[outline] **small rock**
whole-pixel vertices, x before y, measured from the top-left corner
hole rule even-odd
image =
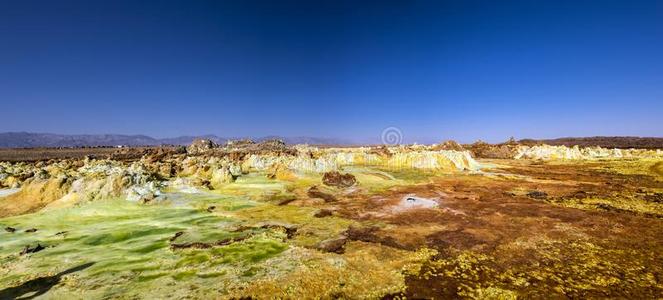
[[[279,139],[269,139],[271,140],[266,140],[258,144],[258,148],[264,150],[268,150],[275,151],[282,150],[286,148],[286,146],[285,142]]]
[[[268,229],[279,230],[283,230],[286,234],[287,239],[292,239],[297,233],[297,227],[289,225],[275,224],[266,224],[262,226],[261,227],[261,228]]]
[[[208,180],[202,180],[200,184],[202,186],[210,190],[214,190],[213,186],[212,186],[210,181]]]
[[[278,203],[279,206],[287,205],[292,202],[297,200],[297,198],[295,197],[284,197],[286,198],[282,198]]]
[[[333,211],[329,209],[322,209],[320,210],[314,214],[314,217],[319,218],[327,217],[332,215],[333,213]]]
[[[343,236],[338,238],[325,240],[319,243],[316,247],[318,249],[327,252],[337,253],[340,254],[344,253],[344,247],[348,239],[347,237]]]
[[[226,147],[244,147],[257,144],[254,141],[250,139],[239,139],[237,140],[230,140],[226,141]]]
[[[356,184],[356,178],[351,174],[342,174],[335,171],[324,173],[322,180],[323,184],[336,187],[345,188],[350,187]]]
[[[655,194],[645,195],[644,198],[645,200],[650,202],[659,203],[663,204],[663,193],[653,193]]]
[[[33,228],[25,230],[26,233],[32,233],[37,232],[37,229],[36,228]]]
[[[186,149],[187,153],[195,155],[196,154],[201,154],[209,151],[213,149],[218,147],[218,145],[211,140],[207,139],[196,139]]]
[[[321,191],[317,186],[313,186],[308,190],[307,194],[309,197],[316,198],[320,198],[324,200],[326,202],[335,202],[337,199],[331,194],[326,193]]]
[[[148,204],[153,201],[157,197],[153,194],[147,194],[140,200],[142,204]]]
[[[434,149],[439,150],[446,150],[461,151],[465,151],[465,150],[460,144],[455,141],[451,140],[449,140],[435,146]]]
[[[384,145],[381,146],[369,149],[369,154],[376,154],[380,156],[390,157],[393,155],[388,148]]]
[[[583,198],[587,196],[588,194],[587,192],[580,190],[581,191],[577,191],[574,193],[574,197],[579,198]]]
[[[5,230],[6,232],[13,233],[16,231],[16,228],[10,227],[6,227]]]
[[[173,242],[174,241],[179,237],[185,233],[181,231],[178,232],[176,232],[174,236],[169,239],[170,242]]]
[[[534,199],[547,199],[548,196],[547,193],[540,191],[532,191],[528,193],[527,196]]]
[[[35,253],[45,249],[46,248],[42,246],[38,243],[35,247],[25,246],[23,250],[20,253],[20,255],[23,255],[31,253]]]

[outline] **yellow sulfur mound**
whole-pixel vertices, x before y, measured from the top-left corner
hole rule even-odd
[[[34,212],[46,206],[50,203],[64,196],[67,192],[71,184],[66,178],[52,178],[44,181],[33,181],[25,185],[19,192],[0,199],[0,217],[4,217],[28,213]]]

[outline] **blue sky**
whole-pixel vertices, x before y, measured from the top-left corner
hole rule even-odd
[[[266,135],[340,137],[360,141],[377,141],[383,129],[393,125],[402,131],[406,142],[429,142],[448,139],[470,142],[479,139],[496,142],[510,138],[612,135],[663,136],[663,1],[212,1],[0,1],[0,131],[145,134],[158,137],[212,133],[221,136],[262,136]]]

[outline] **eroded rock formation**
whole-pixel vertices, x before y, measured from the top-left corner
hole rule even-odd
[[[248,141],[232,141],[222,147],[209,140],[197,140],[185,149],[121,149],[117,155],[104,159],[67,159],[40,161],[34,163],[20,162],[16,163],[0,162],[0,188],[13,190],[12,194],[0,198],[1,216],[17,215],[57,207],[72,206],[83,202],[103,199],[118,198],[145,203],[160,199],[166,187],[190,187],[206,189],[218,189],[251,172],[260,172],[275,180],[296,180],[300,174],[327,174],[322,181],[326,184],[339,187],[348,187],[357,183],[353,175],[337,173],[346,167],[372,166],[391,170],[410,169],[425,169],[446,173],[477,170],[481,167],[466,151],[444,150],[431,146],[366,147],[348,148],[319,148],[302,145],[287,147],[281,140],[272,140],[259,143]],[[450,148],[458,148],[451,143]]]
[[[559,159],[566,160],[589,159],[600,159],[605,158],[609,159],[635,157],[653,157],[651,158],[663,157],[663,152],[659,150],[627,149],[610,149],[599,147],[588,147],[582,148],[578,146],[569,147],[563,146],[538,145],[536,146],[520,146],[516,148],[516,152],[513,158],[518,159],[535,159],[552,160]]]

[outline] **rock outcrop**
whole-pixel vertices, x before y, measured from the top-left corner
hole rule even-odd
[[[250,155],[243,163],[243,169],[254,170],[267,170],[276,164],[285,166],[293,171],[322,173],[336,171],[345,166],[379,166],[392,169],[426,169],[447,172],[470,170],[474,171],[480,169],[480,165],[475,161],[467,151],[433,150],[429,146],[390,147],[379,152],[369,147],[347,148],[330,148],[322,149],[304,146],[297,146],[297,155]],[[387,150],[388,154],[383,152]]]
[[[351,187],[357,183],[355,176],[351,174],[343,174],[339,172],[334,171],[330,172],[324,173],[322,180],[323,184],[330,186],[338,187],[343,188]]]
[[[627,149],[609,149],[598,147],[588,147],[582,148],[578,146],[569,147],[563,146],[536,145],[538,146],[520,146],[516,149],[516,153],[512,158],[519,159],[530,159],[553,160],[578,160],[583,159],[587,160],[596,159],[615,159],[633,157],[642,157],[663,158],[663,152],[659,150]]]
[[[446,150],[461,151],[465,151],[464,147],[455,141],[451,140],[450,140],[443,142],[432,147],[433,150]]]
[[[163,199],[164,191],[167,186],[184,188],[188,186],[206,189],[219,189],[250,172],[261,172],[270,179],[294,181],[303,176],[321,176],[324,185],[342,188],[352,187],[357,182],[353,175],[338,172],[347,167],[377,167],[390,170],[411,169],[424,169],[447,173],[478,170],[480,166],[467,151],[444,150],[422,145],[390,147],[320,148],[301,145],[290,147],[278,139],[255,143],[247,141],[233,142],[221,147],[210,140],[196,140],[185,150],[176,148],[123,150],[118,153],[123,159],[105,158],[66,159],[32,162],[0,162],[0,189],[13,189],[0,198],[0,216],[16,215],[47,209],[70,206],[85,202],[116,198],[143,203],[149,203]],[[310,197],[332,200],[319,190],[312,189]]]
[[[478,141],[472,144],[467,146],[468,150],[471,151],[472,155],[477,158],[502,159],[512,159],[516,155],[518,146],[513,140],[507,141],[509,142],[498,144],[490,144],[482,141]]]
[[[198,139],[193,141],[193,143],[186,148],[187,153],[190,154],[194,155],[206,153],[215,148],[219,146],[211,140],[207,139]]]

